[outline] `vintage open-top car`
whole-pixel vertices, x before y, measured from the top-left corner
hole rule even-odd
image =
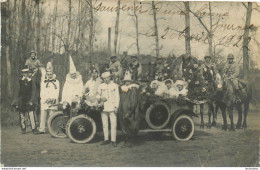
[[[173,136],[176,140],[185,141],[190,140],[194,133],[194,123],[192,117],[197,115],[193,111],[193,104],[187,100],[183,98],[179,99],[166,99],[156,96],[149,96],[145,109],[145,113],[141,113],[142,117],[139,131],[148,132],[171,131]],[[77,103],[73,103],[71,106],[67,103],[63,103],[59,110],[54,114],[49,117],[48,122],[48,126],[50,134],[54,137],[69,137],[73,142],[80,143],[86,143],[91,141],[94,137],[97,131],[102,131],[101,112],[103,108],[102,105],[96,106],[89,106],[85,99],[83,99]],[[120,126],[117,127],[120,129]]]

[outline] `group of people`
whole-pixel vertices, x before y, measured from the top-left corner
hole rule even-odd
[[[94,67],[90,69],[91,78],[83,85],[82,76],[77,70],[71,57],[69,58],[70,66],[63,88],[60,90],[60,84],[54,72],[52,62],[48,62],[45,69],[37,57],[37,53],[33,50],[30,54],[30,58],[26,61],[25,66],[21,71],[21,76],[18,81],[15,96],[12,104],[19,112],[19,118],[22,134],[26,134],[25,113],[28,112],[33,134],[44,134],[46,129],[46,119],[48,114],[52,114],[57,108],[57,103],[66,103],[70,105],[79,104],[84,95],[87,105],[92,106],[102,106],[101,119],[102,119],[104,138],[102,145],[109,144],[109,119],[111,128],[111,138],[112,146],[117,147],[116,138],[117,116],[120,103],[120,92],[126,92],[130,89],[139,87],[138,83],[142,77],[142,65],[138,60],[138,56],[131,56],[131,62],[128,69],[124,72],[120,62],[117,60],[117,56],[111,56],[109,67],[101,74],[99,69]],[[200,100],[212,98],[212,91],[216,88],[215,79],[222,79],[216,66],[212,61],[210,56],[205,56],[203,64],[199,65],[198,61],[190,55],[184,55],[179,70],[179,76],[174,79],[170,75],[172,68],[163,65],[161,57],[158,61],[156,67],[156,74],[153,81],[150,82],[150,87],[155,95],[165,98],[172,98],[176,99],[181,96]],[[228,62],[224,68],[224,78],[232,80],[235,89],[238,89],[237,77],[239,72],[238,67],[234,62],[234,54],[229,54],[227,58]],[[34,113],[36,104],[38,100],[37,95],[37,89],[40,89],[40,118],[39,129],[36,125],[36,118]],[[37,82],[37,74],[41,72],[40,80]],[[59,101],[60,91],[62,93],[61,101]],[[166,72],[168,76],[164,76]]]

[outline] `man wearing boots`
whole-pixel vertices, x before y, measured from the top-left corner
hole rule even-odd
[[[231,54],[228,54],[227,58],[227,62],[224,68],[224,74],[223,76],[225,81],[230,80],[234,89],[235,94],[236,96],[236,102],[240,102],[240,99],[238,93],[239,95],[239,82],[238,78],[239,72],[239,67],[234,61],[234,55],[230,53]]]
[[[16,88],[14,100],[13,99],[12,106],[14,106],[16,108],[19,113],[19,120],[22,132],[22,134],[25,134],[26,133],[25,114],[28,113],[33,134],[38,134],[37,131],[36,127],[34,114],[33,111],[35,99],[35,93],[36,89],[34,80],[29,77],[29,68],[30,67],[26,66],[21,70],[21,75],[22,75],[19,79],[17,83],[18,87]]]

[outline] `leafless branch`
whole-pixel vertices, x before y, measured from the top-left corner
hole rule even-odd
[[[243,1],[242,4],[247,10],[247,7]]]
[[[205,29],[206,30],[209,35],[210,33],[210,32],[207,27],[201,19],[202,18],[197,15],[197,14],[190,10],[190,11],[198,20]]]

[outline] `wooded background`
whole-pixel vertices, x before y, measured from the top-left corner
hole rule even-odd
[[[161,53],[165,51],[162,44],[165,35],[162,34],[160,20],[166,20],[159,15],[161,2],[154,1],[146,2],[146,6],[150,6],[151,10],[149,16],[153,21],[151,30],[149,34],[144,34],[141,30],[142,25],[147,21],[141,21],[140,2],[132,1],[116,1],[116,5],[114,9],[115,16],[111,27],[103,28],[102,23],[107,22],[101,18],[99,12],[102,8],[97,8],[101,1],[87,0],[10,0],[1,4],[1,21],[2,25],[1,42],[2,47],[1,56],[1,108],[8,108],[12,99],[15,82],[19,75],[19,71],[29,56],[30,50],[37,50],[39,60],[46,66],[47,61],[52,61],[54,66],[54,70],[62,85],[68,70],[68,58],[71,54],[78,70],[83,76],[84,84],[88,78],[89,65],[98,63],[103,64],[109,62],[109,56],[112,54],[117,54],[121,60],[126,55],[127,49],[123,55],[122,49],[125,42],[120,41],[122,32],[121,28],[122,14],[125,4],[131,6],[131,10],[127,13],[132,19],[128,27],[134,29],[133,35],[127,34],[129,39],[134,39],[134,42],[128,48],[134,48],[141,62],[145,65],[150,61],[162,55]],[[195,11],[189,6],[197,3],[195,2],[168,2],[168,6],[172,6],[184,16],[182,23],[185,23],[185,29],[178,32],[184,36],[183,45],[186,50],[182,52],[193,55],[191,42],[195,38],[191,36],[192,29],[191,19],[195,19],[201,30],[205,35],[207,42],[204,42],[204,46],[208,46],[208,53],[221,68],[226,60],[226,55],[221,54],[222,49],[229,47],[214,40],[216,35],[215,31],[223,16],[216,18],[211,11],[222,6],[212,5],[212,2],[204,2],[207,8],[203,8],[207,13],[208,18],[203,17],[201,13]],[[251,16],[255,13],[259,13],[260,9],[258,4],[249,2],[245,3],[238,2],[244,9],[244,18],[240,18],[244,21],[243,33],[240,39],[240,47],[243,51],[241,68],[242,76],[246,79],[254,77],[259,74],[259,72],[251,56],[253,51],[257,53],[249,44],[253,41],[259,52],[260,46],[259,39],[255,36],[259,34],[257,23],[251,23]],[[143,43],[139,43],[145,38],[149,37],[153,44],[150,48],[151,54],[144,54]],[[174,60],[179,57],[174,52],[170,52],[162,57],[168,57]],[[105,33],[107,38],[100,40],[99,35]],[[231,44],[235,47],[239,44]],[[176,21],[175,25],[179,25]]]

